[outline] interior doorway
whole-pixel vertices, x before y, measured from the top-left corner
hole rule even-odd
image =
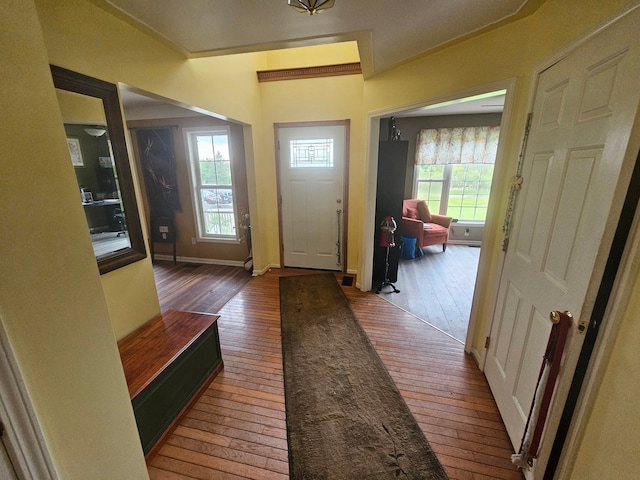
[[[502,123],[508,84],[497,88],[480,89],[459,97],[423,106],[410,108],[377,117],[381,140],[388,130],[389,119],[393,116],[393,122],[400,133],[401,139],[409,142],[408,165],[405,181],[405,198],[418,198],[427,201],[431,212],[453,217],[446,252],[440,244],[423,248],[424,255],[411,260],[400,259],[397,287],[402,291],[398,294],[382,291],[386,299],[463,343],[468,336],[475,297],[475,283],[482,253],[482,237],[485,228],[498,229],[495,220],[485,218],[491,195],[493,171],[498,169],[500,156],[496,154],[496,164],[483,169],[489,171],[489,176],[474,165],[435,165],[426,169],[414,162],[419,145],[420,131],[438,129],[458,132],[464,129],[488,126],[499,128]],[[464,191],[464,186],[473,185],[476,191]],[[424,173],[427,169],[438,170],[439,179],[433,172]],[[472,208],[467,203],[472,197],[475,203]],[[479,192],[477,187],[482,178],[484,183]]]

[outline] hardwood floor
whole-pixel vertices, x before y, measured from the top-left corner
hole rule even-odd
[[[150,479],[288,479],[288,465],[280,331],[278,279],[280,274],[304,274],[299,270],[275,270],[270,273],[253,279],[219,311],[218,327],[220,332],[224,368],[186,416],[149,464]],[[464,351],[460,343],[372,293],[343,286],[355,312],[449,476],[453,480],[522,479],[521,473],[510,464],[512,448],[483,375]]]
[[[174,264],[170,261],[155,261],[154,266],[154,275],[162,312],[173,309],[193,311],[205,313],[216,313],[252,279],[251,275],[242,268],[227,266],[214,265]]]
[[[395,294],[389,286],[380,293],[382,297],[447,333],[464,343],[466,336],[475,284],[480,248],[463,245],[449,245],[444,253],[440,245],[425,247],[423,257],[413,260],[400,260],[396,285],[400,292]]]

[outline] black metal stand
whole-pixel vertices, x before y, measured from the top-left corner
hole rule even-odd
[[[376,291],[375,293],[378,295],[385,286],[391,286],[395,294],[401,292],[396,287],[393,282],[390,281],[388,277],[389,263],[389,255],[390,247],[388,246],[386,247],[385,268],[385,275],[384,280]]]

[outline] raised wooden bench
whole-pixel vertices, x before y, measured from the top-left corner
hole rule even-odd
[[[217,324],[218,315],[170,310],[156,317],[120,341],[118,345],[144,453],[148,461],[177,424],[182,415],[207,387],[223,366]]]

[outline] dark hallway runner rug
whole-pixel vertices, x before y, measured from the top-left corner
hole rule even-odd
[[[366,479],[448,479],[443,469],[357,319],[333,273],[280,277],[280,297],[285,393],[290,476],[290,480],[333,479],[355,480]]]

